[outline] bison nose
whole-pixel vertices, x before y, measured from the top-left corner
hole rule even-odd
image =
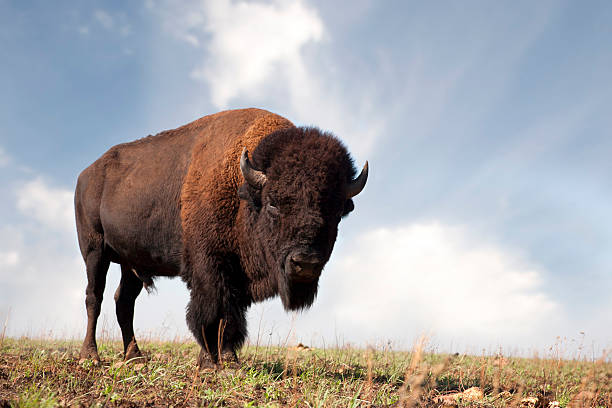
[[[321,272],[323,266],[323,262],[320,256],[317,254],[296,253],[296,254],[291,255],[290,259],[292,268],[292,276],[298,280],[304,280],[309,281],[318,278]]]

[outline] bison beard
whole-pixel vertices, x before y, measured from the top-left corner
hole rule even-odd
[[[367,163],[358,178],[347,149],[333,136],[313,128],[298,128],[280,116],[257,108],[223,112],[205,117],[177,129],[114,147],[80,174],[75,193],[75,208],[79,243],[87,271],[86,305],[88,325],[80,357],[99,361],[95,334],[109,262],[121,264],[121,282],[115,294],[117,317],[122,333],[126,360],[141,357],[133,330],[134,303],[143,286],[149,287],[156,276],[181,276],[190,290],[187,318],[188,326],[202,348],[199,361],[200,367],[215,366],[224,361],[237,361],[236,352],[247,336],[245,314],[251,304],[279,294],[286,310],[302,309],[311,305],[316,296],[319,277],[332,252],[340,219],[353,210],[352,198],[362,190],[367,179]]]

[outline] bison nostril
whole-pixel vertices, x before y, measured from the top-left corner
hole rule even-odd
[[[297,262],[296,265],[302,269],[312,270],[318,268],[320,264],[319,262]]]
[[[291,259],[291,263],[294,270],[294,271],[299,272],[303,269],[302,265],[301,263],[296,261],[293,259]]]

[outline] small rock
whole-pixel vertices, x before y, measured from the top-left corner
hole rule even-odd
[[[538,398],[536,397],[527,397],[520,400],[520,407],[531,408],[535,408],[537,403],[538,403]]]
[[[465,401],[476,401],[480,400],[484,398],[484,394],[482,390],[480,388],[476,387],[471,387],[463,392],[461,398]]]
[[[550,401],[548,407],[551,408],[558,408],[560,407],[560,403],[557,401]]]
[[[297,346],[293,347],[292,346],[292,350],[299,351],[310,351],[310,347],[306,346],[301,343],[300,342]]]
[[[459,392],[440,396],[435,399],[435,401],[444,404],[442,405],[452,406],[457,405],[458,401],[469,402],[478,401],[484,399],[484,394],[482,390],[478,387],[472,387],[462,392]]]

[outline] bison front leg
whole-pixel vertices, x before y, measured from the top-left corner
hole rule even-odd
[[[198,363],[200,368],[215,368],[221,366],[234,365],[238,363],[236,352],[242,345],[246,337],[246,307],[241,305],[230,296],[220,296],[215,299],[224,299],[228,302],[218,303],[209,302],[210,297],[202,296],[202,292],[196,292],[192,286],[192,296],[187,308],[187,324],[201,347]]]
[[[121,329],[124,348],[124,355],[125,361],[142,357],[135,338],[133,328],[133,324],[135,300],[140,293],[143,287],[143,283],[135,274],[130,266],[121,264],[121,278],[120,283],[115,293],[116,311],[117,319]]]
[[[224,318],[220,319],[218,324],[219,326],[218,335],[219,343],[218,347],[221,351],[219,358],[219,364],[223,366],[235,366],[239,363],[236,352],[241,348],[247,336],[246,313],[246,307],[242,307],[236,298],[232,303],[226,306],[224,313]]]
[[[196,337],[201,348],[198,358],[198,367],[201,369],[217,369],[218,353],[215,337],[213,333],[214,331],[212,325],[207,326],[209,327],[201,326],[201,335]]]
[[[188,326],[201,348],[198,360],[198,364],[201,369],[210,368],[215,368],[218,357],[215,346],[216,342],[211,328],[217,313],[217,303],[213,300],[217,297],[211,286],[200,280],[193,280],[189,286],[191,290],[190,297],[190,301],[187,306],[187,311],[186,320]]]
[[[242,314],[241,325],[237,325],[235,320],[224,318],[217,319],[214,323],[202,328],[201,333],[202,348],[198,360],[199,369],[215,368],[236,367],[239,363],[236,352],[240,347],[244,341],[244,336],[241,334],[237,336],[238,332],[242,333],[246,332],[241,327],[246,329],[246,322]]]
[[[243,344],[247,334],[245,317],[248,304],[246,280],[236,257],[231,255],[209,257],[200,253],[190,263],[198,266],[188,281],[191,298],[187,308],[187,324],[202,349],[199,360],[199,364],[201,368],[224,366],[238,363],[236,352]]]

